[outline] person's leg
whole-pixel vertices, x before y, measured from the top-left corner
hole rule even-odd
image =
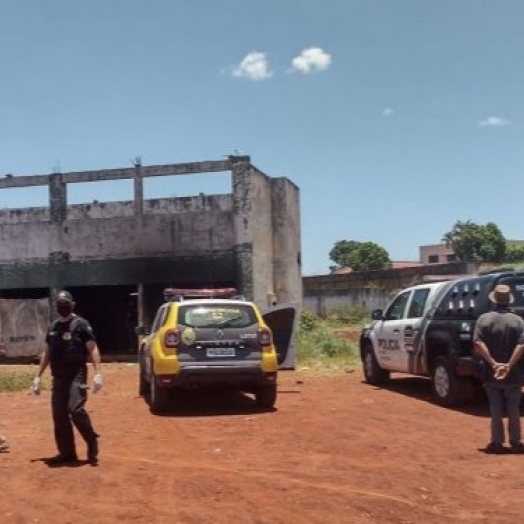
[[[72,421],[86,443],[88,449],[87,453],[89,461],[96,461],[98,454],[98,435],[94,430],[89,416],[85,408],[87,397],[87,369],[81,369],[76,376],[71,385],[69,396],[69,403],[68,408],[71,415]]]
[[[520,385],[511,385],[505,387],[504,394],[505,392],[505,402],[508,419],[508,426],[509,440],[511,447],[515,449],[521,447],[521,434],[520,413],[521,393],[521,389]]]
[[[503,421],[503,393],[499,384],[489,382],[484,385],[488,397],[491,420],[491,444],[501,446],[505,441]]]
[[[53,381],[51,400],[55,439],[58,451],[61,457],[76,457],[75,443],[73,429],[69,414],[68,407],[70,380],[59,378],[54,378]]]

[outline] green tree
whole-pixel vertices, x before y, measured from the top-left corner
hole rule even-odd
[[[467,262],[476,261],[480,261],[480,257],[478,252],[480,240],[479,226],[469,220],[465,222],[457,221],[449,232],[445,233],[442,240],[448,248],[451,248],[458,260]]]
[[[355,271],[366,271],[386,269],[390,267],[391,263],[388,252],[382,247],[372,242],[361,243],[352,250],[347,259],[347,265]]]
[[[447,246],[451,248],[459,260],[467,262],[483,262],[500,263],[505,261],[506,249],[506,240],[497,225],[491,222],[484,225],[479,225],[469,220],[463,222],[458,220],[449,232],[445,233],[442,240]]]
[[[501,263],[505,261],[506,251],[507,247],[506,240],[502,233],[496,224],[490,222],[485,225],[480,227],[480,233],[482,240],[478,252],[483,262],[494,263]]]
[[[329,267],[333,271],[339,268],[348,266],[348,258],[353,251],[360,245],[360,242],[344,240],[342,240],[335,243],[333,247],[329,253],[329,258],[337,265]]]
[[[508,244],[506,247],[505,262],[510,263],[520,263],[524,262],[524,245],[520,245]]]

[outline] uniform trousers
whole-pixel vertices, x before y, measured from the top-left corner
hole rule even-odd
[[[53,374],[52,396],[51,401],[56,445],[60,455],[69,456],[76,456],[76,451],[73,424],[88,446],[93,444],[98,436],[92,426],[90,418],[84,406],[87,400],[87,365],[67,372]]]

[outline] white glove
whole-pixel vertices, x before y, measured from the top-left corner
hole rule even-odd
[[[38,376],[36,376],[33,381],[32,390],[34,395],[39,395],[41,391],[41,378]]]
[[[98,373],[94,375],[93,382],[93,393],[96,394],[103,386],[103,379],[102,374]]]

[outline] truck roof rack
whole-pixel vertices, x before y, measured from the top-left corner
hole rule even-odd
[[[166,302],[175,301],[182,301],[188,299],[200,299],[204,298],[213,299],[211,298],[244,299],[239,294],[236,288],[229,287],[225,288],[164,288],[164,298]]]

